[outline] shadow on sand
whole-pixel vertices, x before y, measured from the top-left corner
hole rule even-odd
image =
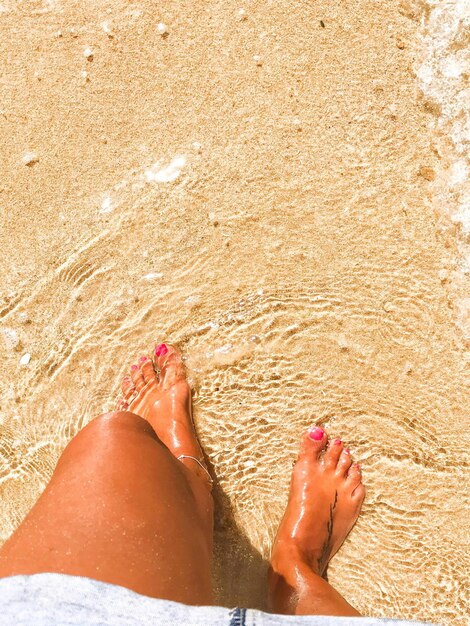
[[[245,534],[235,522],[230,500],[217,481],[214,481],[213,493],[215,502],[214,541],[214,561],[213,574],[215,601],[219,606],[253,608],[267,611],[267,574],[269,563],[251,543]]]

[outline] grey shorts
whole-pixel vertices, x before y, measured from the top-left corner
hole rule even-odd
[[[258,610],[238,608],[230,609],[217,606],[191,606],[141,595],[122,587],[87,578],[51,573],[26,576],[16,576],[0,579],[0,625],[7,626],[177,626],[343,626],[350,624],[357,626],[407,626],[423,624],[423,622],[382,619],[311,616],[298,617],[269,614]]]

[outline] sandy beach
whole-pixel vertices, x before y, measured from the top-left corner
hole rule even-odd
[[[359,523],[330,567],[330,580],[363,614],[463,626],[468,608],[468,495],[463,474],[469,463],[468,411],[469,407],[468,346],[462,324],[463,279],[451,280],[461,254],[455,223],[436,210],[436,193],[447,158],[436,147],[436,109],[419,88],[416,71],[422,4],[392,0],[293,2],[168,2],[163,8],[147,1],[74,2],[67,0],[0,1],[0,270],[0,357],[2,362],[0,444],[0,539],[7,539],[41,493],[65,444],[89,419],[115,407],[121,378],[137,355],[149,353],[156,340],[180,345],[194,386],[195,424],[217,480],[216,564],[214,574],[220,604],[265,608],[265,575],[270,549],[286,500],[290,474],[302,431],[314,422],[347,441],[362,466],[368,496]]]

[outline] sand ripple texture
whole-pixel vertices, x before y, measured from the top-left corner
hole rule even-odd
[[[332,436],[344,437],[363,466],[368,492],[362,517],[330,569],[330,580],[365,614],[463,625],[468,607],[468,504],[464,478],[468,477],[468,363],[445,276],[459,252],[451,231],[438,229],[431,181],[442,157],[431,149],[433,112],[423,103],[411,65],[420,16],[410,3],[388,2],[251,3],[242,16],[238,2],[168,3],[163,10],[148,2],[73,3],[64,0],[15,3],[1,0],[0,21],[1,94],[1,268],[0,347],[2,361],[0,451],[1,537],[8,537],[43,489],[66,442],[95,415],[114,408],[120,380],[136,356],[150,351],[155,341],[175,342],[182,348],[194,387],[195,424],[217,480],[216,565],[214,575],[220,604],[265,608],[265,574],[269,552],[283,509],[301,432],[313,423],[327,425]]]

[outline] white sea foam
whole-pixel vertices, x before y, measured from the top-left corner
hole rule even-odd
[[[108,213],[112,211],[114,207],[113,206],[112,198],[108,195],[106,194],[103,199],[101,206],[100,213],[105,214],[103,213]]]
[[[160,164],[156,163],[150,168],[146,170],[145,174],[148,182],[173,182],[180,174],[186,163],[186,158],[183,156],[176,156],[165,168],[161,168]]]
[[[127,194],[139,192],[150,183],[170,183],[175,181],[181,174],[183,169],[187,163],[186,156],[180,155],[175,157],[164,167],[161,161],[156,162],[152,165],[143,169],[139,168],[134,169],[127,172],[126,176],[109,188],[93,198],[92,202],[99,205],[98,213],[106,215],[112,212],[121,205]]]
[[[29,353],[25,353],[20,359],[19,364],[20,362],[20,365],[24,366],[28,365],[31,359],[31,355]]]
[[[159,272],[151,272],[153,273],[149,273],[143,276],[143,279],[148,280],[153,280],[158,278],[162,278],[164,275],[163,273]]]
[[[426,98],[436,110],[437,148],[443,160],[443,165],[436,182],[436,207],[450,218],[457,226],[460,256],[456,269],[452,274],[451,281],[456,298],[457,321],[466,338],[470,340],[470,300],[467,292],[470,281],[470,89],[468,82],[470,71],[470,0],[422,0],[424,9],[421,24],[421,53],[416,65],[416,70],[419,86]]]

